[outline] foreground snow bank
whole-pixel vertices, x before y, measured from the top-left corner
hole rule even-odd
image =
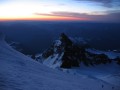
[[[2,39],[3,37],[1,34],[0,39],[1,37],[0,42],[0,90],[112,90],[113,86],[114,88],[114,90],[119,90],[119,87],[117,87],[113,85],[106,83],[102,81],[90,78],[85,78],[82,76],[80,77],[75,75],[71,75],[64,73],[61,72],[56,70],[50,69],[35,61],[14,50],[6,44],[6,42]]]

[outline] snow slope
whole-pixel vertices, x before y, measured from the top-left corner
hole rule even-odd
[[[113,85],[106,83],[100,80],[95,79],[87,77],[85,79],[83,76],[79,77],[75,75],[71,75],[64,73],[61,72],[53,69],[51,69],[35,61],[34,61],[28,57],[27,57],[20,53],[14,50],[8,45],[6,43],[2,35],[0,35],[0,90],[112,90],[112,87],[115,87],[114,90],[119,90],[119,87],[117,87]]]
[[[108,83],[110,83],[117,86],[120,86],[120,66],[115,64],[116,63],[110,63],[112,64],[108,64],[104,65],[105,64],[101,65],[98,65],[94,67],[93,66],[89,67],[87,67],[83,65],[81,67],[69,69],[63,69],[63,71],[73,75],[77,75],[81,77],[82,76],[87,77],[94,78],[104,81]]]
[[[51,68],[59,68],[60,67],[62,63],[61,59],[63,55],[63,52],[59,57],[59,54],[55,54],[53,55],[54,57],[53,59],[52,56],[49,57],[43,62],[42,63],[47,66]]]

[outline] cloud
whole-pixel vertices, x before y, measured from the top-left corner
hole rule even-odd
[[[35,13],[35,15],[39,15],[50,16],[54,16],[67,17],[80,18],[87,18],[88,20],[95,21],[109,22],[120,22],[120,17],[119,19],[120,14],[119,10],[118,12],[114,11],[110,11],[108,12],[104,12],[107,14],[95,14],[91,15],[86,13],[82,13],[68,12],[52,12],[48,14],[39,13]]]
[[[113,7],[120,6],[120,0],[73,0],[76,1],[86,1],[99,3],[103,6],[108,7]]]
[[[73,17],[80,18],[80,17],[85,15],[86,14],[79,13],[67,12],[53,12],[49,14],[36,13],[34,14],[39,15],[51,16],[55,16],[68,17]]]

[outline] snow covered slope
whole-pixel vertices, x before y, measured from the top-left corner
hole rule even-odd
[[[117,86],[120,86],[120,66],[115,64],[116,63],[110,63],[112,64],[100,65],[93,67],[86,67],[83,65],[80,67],[68,69],[63,69],[63,71],[73,75],[77,75],[81,77],[81,76],[94,78],[105,81],[106,82],[110,83]]]
[[[35,61],[14,50],[8,45],[6,43],[2,35],[0,35],[0,90],[112,90],[113,87],[114,89],[115,90],[119,90],[119,87],[117,87],[113,85],[106,83],[100,80],[95,79],[87,77],[86,78],[82,77],[79,77],[75,75],[71,75],[55,70],[48,68],[39,63]]]

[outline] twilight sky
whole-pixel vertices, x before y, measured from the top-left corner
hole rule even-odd
[[[89,21],[94,21],[111,22],[120,22],[120,0],[0,0],[0,20],[72,20]]]

